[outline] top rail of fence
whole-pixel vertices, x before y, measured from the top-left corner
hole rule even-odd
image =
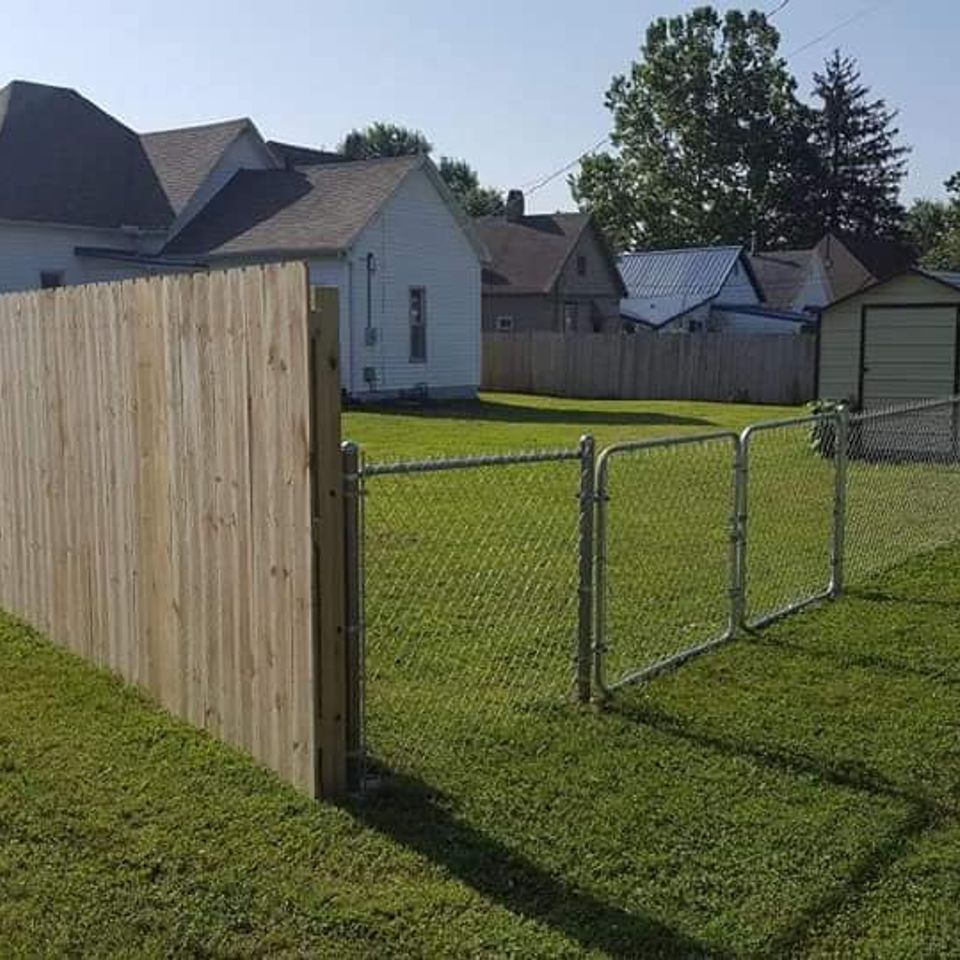
[[[736,441],[740,438],[735,431],[727,430],[716,431],[684,435],[675,435],[644,440],[618,442],[608,446],[602,451],[597,460],[597,466],[598,474],[605,475],[608,462],[613,455],[659,448],[689,445],[723,439]]]
[[[579,447],[568,449],[534,451],[503,454],[477,455],[419,460],[398,461],[362,464],[360,474],[366,477],[374,476],[425,473],[475,468],[489,466],[570,461],[578,460],[583,456]]]
[[[865,411],[860,411],[852,415],[852,419],[858,422],[905,414],[920,413],[935,409],[952,407],[960,404],[960,394],[932,400],[919,401],[914,403],[898,405],[892,405]]]

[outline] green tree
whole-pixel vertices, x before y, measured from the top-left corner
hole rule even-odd
[[[900,185],[906,174],[906,157],[910,149],[897,143],[899,132],[894,123],[897,113],[889,109],[883,99],[869,99],[870,89],[862,83],[856,61],[835,50],[822,72],[814,74],[814,97],[820,104],[815,112],[814,142],[822,167],[815,215],[820,231],[837,230],[851,233],[897,237],[902,231],[904,211],[899,202]]]
[[[730,11],[722,17],[711,7],[699,7],[686,16],[656,19],[648,28],[639,60],[633,63],[628,74],[614,77],[606,96],[606,105],[613,115],[611,142],[616,150],[584,158],[579,175],[571,178],[572,193],[582,207],[592,210],[616,246],[670,246],[755,241],[763,245],[812,242],[803,203],[816,180],[817,165],[810,138],[810,112],[795,99],[795,82],[778,54],[779,34],[762,13]]]
[[[908,239],[917,247],[922,265],[932,269],[960,270],[960,171],[944,182],[948,196],[947,201],[916,200],[907,213],[905,231]]]
[[[499,215],[504,212],[505,204],[502,192],[493,188],[481,186],[476,171],[465,161],[442,156],[438,168],[441,176],[451,191],[458,199],[470,217]]]
[[[351,160],[362,160],[422,154],[429,155],[433,150],[433,145],[421,131],[386,122],[375,122],[362,129],[355,129],[347,134],[336,150]],[[439,171],[442,178],[470,216],[475,217],[500,214],[504,211],[504,199],[502,193],[494,188],[481,186],[476,172],[466,161],[441,156]]]
[[[375,122],[362,129],[355,129],[348,133],[336,150],[351,160],[360,160],[404,156],[421,153],[428,154],[434,149],[422,132],[391,123],[383,122]]]

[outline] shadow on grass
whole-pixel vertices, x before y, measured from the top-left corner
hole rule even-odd
[[[803,954],[821,930],[838,914],[857,905],[876,882],[907,853],[911,843],[951,819],[955,814],[921,793],[907,789],[863,764],[847,761],[835,763],[771,746],[710,734],[694,729],[681,718],[647,705],[620,703],[607,707],[607,712],[728,757],[749,758],[775,771],[797,776],[814,776],[831,785],[904,802],[907,806],[907,813],[898,825],[858,859],[844,879],[802,909],[790,924],[765,944],[758,957],[773,957]]]
[[[953,609],[960,613],[960,599],[946,600],[940,597],[921,596],[914,594],[895,594],[885,591],[851,589],[846,592],[846,596],[851,598],[870,602],[908,606],[928,606],[943,609]]]
[[[487,400],[449,402],[427,401],[420,402],[400,401],[388,403],[353,405],[349,411],[432,419],[484,420],[493,422],[514,423],[575,424],[579,426],[694,426],[708,429],[718,425],[707,419],[647,411],[634,412],[596,409],[585,407],[546,408],[511,404]]]
[[[761,632],[746,634],[741,638],[741,642],[772,650],[788,651],[804,657],[831,663],[841,668],[851,668],[875,671],[890,676],[908,676],[922,680],[927,680],[950,685],[960,684],[960,675],[955,675],[944,669],[919,669],[907,663],[878,654],[860,654],[843,651],[836,652],[780,639],[770,639]]]
[[[474,889],[515,914],[557,930],[589,950],[600,950],[613,957],[632,958],[641,956],[733,958],[733,954],[693,939],[654,918],[624,910],[576,887],[455,817],[441,795],[417,779],[390,773],[382,793],[350,805],[350,812],[363,823],[440,865]]]

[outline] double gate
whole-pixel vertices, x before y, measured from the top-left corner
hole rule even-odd
[[[556,709],[558,703],[608,698],[623,687],[647,680],[737,636],[842,591],[848,558],[862,576],[925,549],[960,538],[960,473],[957,468],[957,399],[851,416],[844,407],[816,416],[756,424],[739,433],[730,431],[614,444],[596,455],[592,437],[584,437],[573,450],[363,465],[354,446],[345,444],[350,661],[354,689],[350,743],[361,766],[369,756],[395,772],[442,777],[444,741],[464,751],[501,734],[526,711]]]

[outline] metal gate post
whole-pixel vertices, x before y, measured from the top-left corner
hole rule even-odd
[[[363,685],[364,664],[363,621],[362,522],[362,485],[359,448],[354,442],[344,442],[341,446],[343,477],[346,650],[346,733],[348,790],[358,791],[363,789],[365,778],[364,708]]]
[[[829,590],[830,598],[836,598],[842,593],[844,584],[844,566],[845,544],[847,477],[850,411],[847,403],[841,403],[835,411],[835,481],[831,553],[831,572]]]
[[[736,441],[734,464],[734,500],[731,584],[730,636],[735,637],[744,629],[746,612],[748,528],[747,523],[750,431],[748,427]]]
[[[595,442],[593,436],[585,435],[579,441],[579,460],[580,464],[578,541],[579,563],[578,612],[578,629],[576,663],[576,698],[579,703],[588,703],[591,698],[593,604],[594,546],[595,472]]]

